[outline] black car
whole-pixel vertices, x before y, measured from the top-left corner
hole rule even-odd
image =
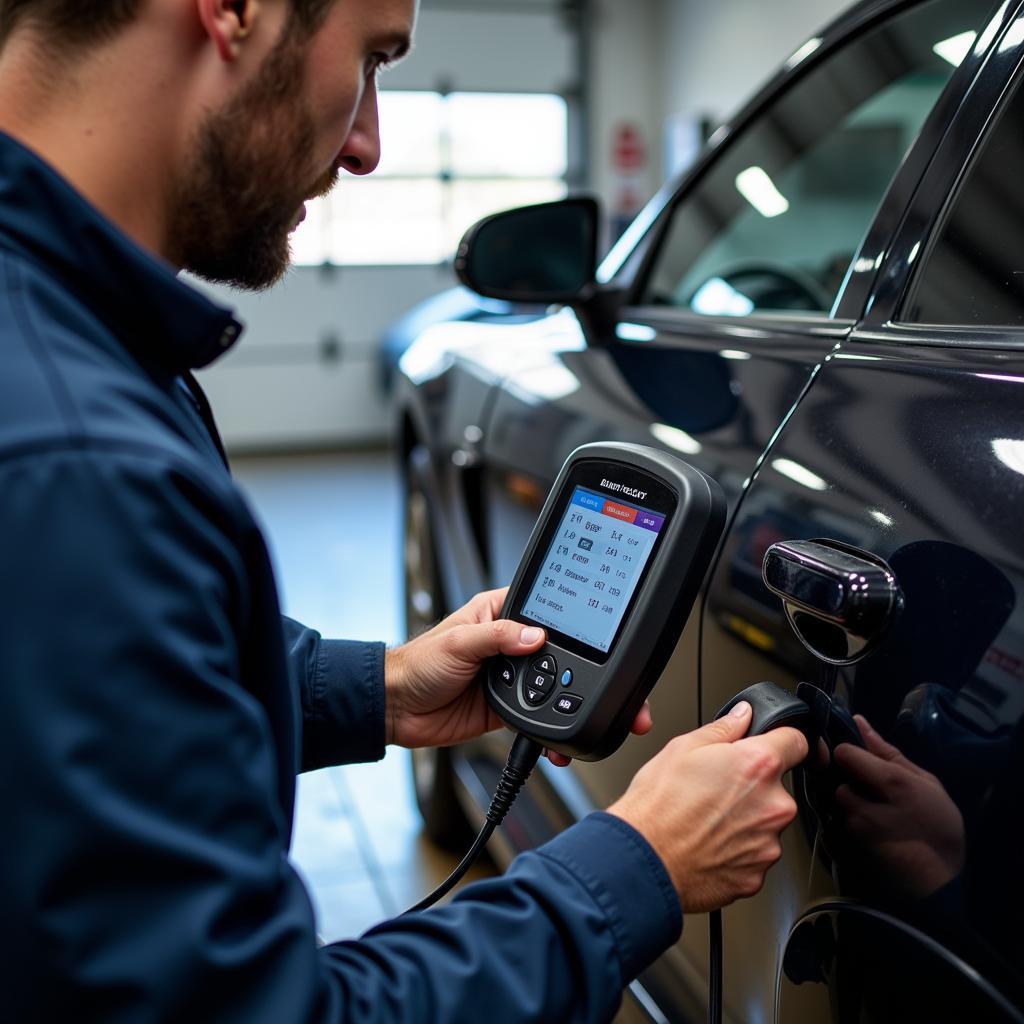
[[[792,776],[801,813],[761,894],[725,910],[725,1018],[736,1022],[1024,1021],[1024,871],[1024,223],[1024,3],[869,0],[803,46],[733,123],[717,132],[699,165],[656,197],[595,271],[593,206],[579,201],[504,215],[483,226],[462,254],[465,276],[494,299],[558,303],[529,323],[435,324],[402,355],[396,387],[406,488],[407,605],[411,632],[514,573],[542,499],[570,450],[599,439],[641,442],[675,452],[718,481],[729,499],[728,528],[676,651],[652,696],[655,736],[631,740],[608,761],[537,771],[493,848],[504,859],[613,800],[662,741],[708,720],[732,695],[759,679],[818,688],[826,737],[813,766]],[[480,820],[508,748],[500,735],[415,757],[417,791],[430,835],[457,845]],[[690,917],[682,940],[631,989],[640,1020],[701,1020],[707,992],[707,928]],[[767,553],[803,573],[803,588],[766,585]],[[852,715],[865,732],[868,754],[848,756]]]

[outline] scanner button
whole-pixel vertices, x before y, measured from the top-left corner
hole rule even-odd
[[[554,675],[533,671],[527,678],[527,685],[531,688],[540,692],[546,695],[550,692],[554,684]]]
[[[571,669],[566,669],[561,676],[561,684],[564,688],[570,686],[573,680],[573,673]]]
[[[528,686],[526,689],[526,702],[532,706],[538,706],[544,703],[547,698],[548,694]]]
[[[516,676],[516,670],[512,663],[506,659],[502,659],[497,662],[496,669],[497,675],[506,686],[513,686]]]
[[[557,671],[557,666],[554,658],[550,655],[546,655],[535,660],[531,667],[532,671],[547,674],[554,676]]]
[[[555,710],[563,714],[572,715],[578,711],[582,703],[582,698],[576,695],[568,694],[562,694],[555,702],[554,706]]]

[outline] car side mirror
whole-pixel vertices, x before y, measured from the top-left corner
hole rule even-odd
[[[588,197],[577,197],[555,202],[519,208],[487,217],[472,227],[461,241],[454,264],[455,270],[462,283],[483,297],[535,304],[570,303],[580,299],[596,277],[600,208],[596,200]]]

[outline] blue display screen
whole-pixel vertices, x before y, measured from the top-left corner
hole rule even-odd
[[[592,490],[577,485],[520,612],[535,622],[556,630],[603,653],[608,652],[665,520],[664,516],[623,501],[612,501]]]

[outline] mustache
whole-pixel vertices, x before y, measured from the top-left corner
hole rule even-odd
[[[306,197],[307,201],[323,197],[330,193],[338,182],[340,175],[340,168],[334,167],[323,175],[312,185],[311,190]]]

